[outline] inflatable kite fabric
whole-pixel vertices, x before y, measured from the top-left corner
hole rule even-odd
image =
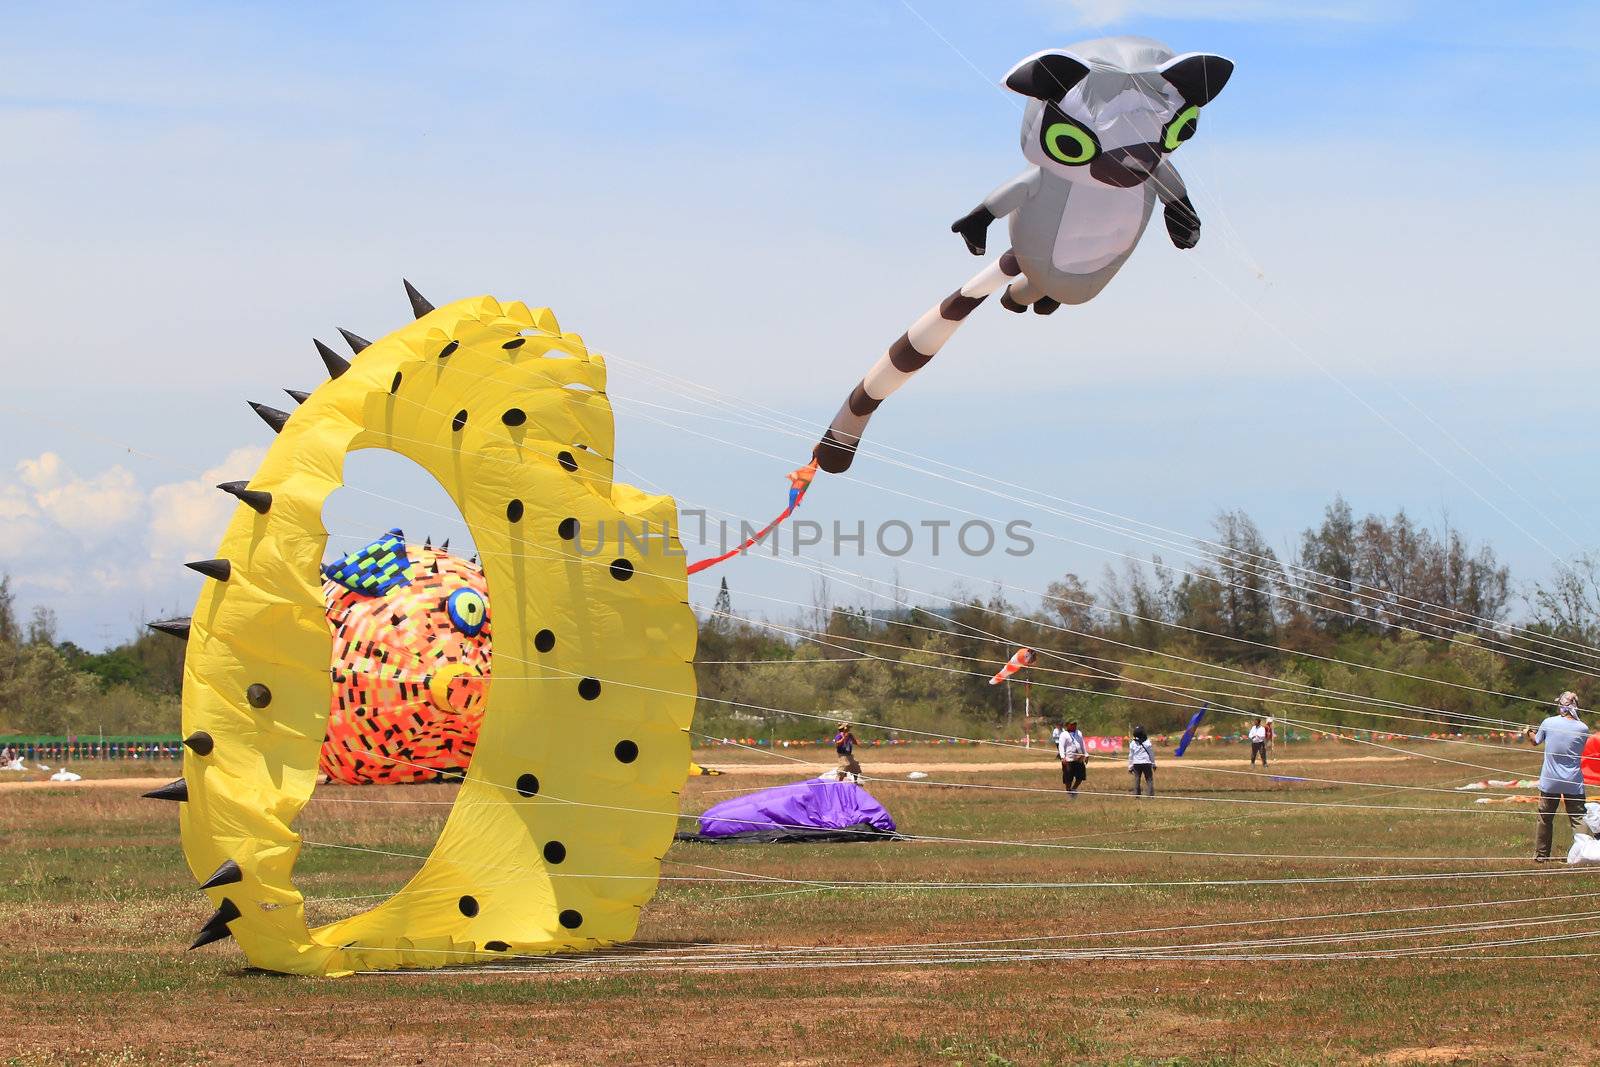
[[[698,834],[678,834],[680,839],[713,842],[744,841],[764,842],[849,841],[889,839],[896,836],[896,823],[882,804],[860,785],[849,782],[812,779],[733,798],[713,806],[700,816]]]
[[[186,750],[182,777],[148,795],[178,803],[186,861],[217,909],[193,945],[235,937],[251,966],[311,975],[467,963],[510,953],[548,953],[628,940],[657,883],[689,763],[696,635],[672,500],[613,482],[613,425],[603,361],[545,310],[479,296],[436,309],[407,284],[417,321],[373,343],[345,331],[353,360],[316,343],[330,376],[291,412],[251,405],[277,435],[254,477],[220,486],[239,501],[216,558],[189,564],[207,578],[192,617],[151,624],[187,640],[182,708]],[[432,727],[410,753],[373,744],[352,768],[458,763],[467,719],[476,717],[477,743],[449,817],[427,860],[405,888],[368,911],[310,930],[294,875],[301,842],[293,823],[313,792],[339,696],[352,685],[411,705]],[[453,498],[483,557],[482,573],[406,547],[398,532],[324,569],[323,503],[341,484],[345,454],[360,448],[390,449],[424,467]],[[574,550],[579,530],[625,526],[660,548],[589,557]],[[340,679],[338,663],[441,653],[437,667]],[[394,641],[363,629],[362,608],[405,601]],[[493,618],[494,655],[508,665],[487,689],[490,592],[500,605]],[[325,580],[340,587],[337,606],[324,600]],[[350,738],[375,733],[346,723]]]
[[[1569,851],[1566,863],[1574,865],[1600,865],[1600,839],[1595,835],[1600,835],[1600,804],[1593,801],[1586,803],[1583,821],[1589,833],[1575,833]]]
[[[1010,248],[941,303],[921,316],[855,387],[814,450],[822,469],[834,474],[848,469],[870,418],[879,405],[931,361],[971,312],[993,293],[1004,288],[1000,303],[1009,311],[1048,315],[1064,304],[1083,304],[1097,295],[1119,271],[1140,240],[1159,200],[1170,241],[1181,250],[1197,245],[1201,223],[1170,156],[1197,132],[1201,110],[1220,93],[1234,70],[1231,60],[1201,52],[1177,55],[1163,43],[1141,37],[1119,35],[1039,52],[1020,61],[1004,78],[1005,87],[1026,99],[1020,138],[1027,167],[951,226],[974,256],[986,254],[989,226],[1000,218],[1008,218]]]
[[[319,768],[330,780],[352,785],[410,783],[459,777],[468,770],[489,686],[492,636],[487,584],[476,556],[468,560],[448,553],[448,539],[440,546],[407,544],[402,530],[394,529],[373,543],[324,567],[324,595],[335,646],[331,671],[334,690]],[[689,775],[719,775],[723,772],[690,762]]]
[[[367,546],[323,567],[327,619],[333,636],[332,680],[334,688],[319,768],[332,780],[350,784],[424,782],[468,769],[487,697],[492,644],[487,584],[481,566],[429,545],[407,545],[399,528]]]
[[[1600,732],[1590,734],[1581,753],[1580,760],[1580,767],[1583,780],[1586,785],[1593,786],[1600,786]]]
[[[1192,741],[1198,727],[1202,721],[1208,708],[1209,704],[1203,704],[1191,717],[1174,752],[1175,757],[1182,757]]]
[[[998,685],[1006,681],[1025,668],[1033,665],[1036,660],[1036,653],[1028,648],[1021,648],[1008,661],[989,681],[989,685]]]

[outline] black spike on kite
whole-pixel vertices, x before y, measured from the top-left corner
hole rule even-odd
[[[350,363],[319,339],[313,338],[315,347],[326,367],[330,378],[336,379],[349,369]]]
[[[226,581],[231,577],[231,562],[225,559],[212,559],[186,563],[185,566],[215,580]]]
[[[188,786],[185,779],[180,777],[169,783],[141,795],[145,798],[180,802],[189,800]]]
[[[191,617],[175,617],[167,619],[153,621],[146,624],[148,628],[182,639],[187,640],[191,627]]]
[[[238,864],[232,859],[226,859],[209,878],[200,885],[200,889],[206,890],[240,882],[243,877],[242,871]]]
[[[297,405],[305,403],[308,398],[309,400],[310,393],[305,391],[285,388],[284,392],[288,395],[295,401]]]
[[[281,432],[289,418],[289,414],[266,405],[251,401],[249,404],[256,414],[272,428],[274,432]]]
[[[440,544],[440,551],[447,551],[449,546],[449,538],[447,538]]]
[[[408,280],[403,279],[403,284],[411,305],[415,318],[419,319],[436,309],[425,297],[424,298]]]
[[[240,917],[241,913],[238,907],[228,898],[224,898],[221,905],[213,916],[207,921],[190,947],[191,950],[232,936],[227,924]]]
[[[248,481],[233,481],[218,484],[217,488],[235,497],[249,506],[259,514],[265,514],[270,510],[272,503],[272,496],[270,492],[248,489]]]
[[[370,346],[371,342],[340,326],[339,331],[354,354],[358,354],[366,348]]]

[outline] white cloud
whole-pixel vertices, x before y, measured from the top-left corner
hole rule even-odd
[[[38,512],[29,495],[17,486],[0,486],[0,522],[37,518]]]
[[[0,557],[8,561],[19,559],[43,543],[48,533],[48,525],[42,521],[31,493],[23,486],[0,484]]]
[[[21,486],[9,488],[3,495],[0,513],[21,508],[29,509],[86,544],[99,544],[122,533],[126,525],[143,507],[143,496],[131,472],[118,465],[88,478],[82,478],[68,468],[56,453],[46,452],[33,459],[25,459],[16,464]]]
[[[1268,21],[1325,21],[1358,22],[1393,16],[1402,5],[1350,0],[1316,4],[1285,3],[1280,0],[1061,0],[1060,6],[1066,8],[1077,25],[1098,27],[1138,18],[1161,18],[1202,21],[1248,22]]]
[[[175,594],[185,577],[179,563],[212,555],[237,501],[215,489],[217,483],[256,469],[265,454],[260,446],[232,450],[222,463],[192,479],[142,489],[131,472],[117,464],[89,476],[79,476],[55,453],[49,451],[17,463],[15,482],[0,484],[0,555],[20,585],[39,591],[64,591],[86,581],[97,591],[122,590],[138,594]],[[114,558],[105,555],[107,545],[116,545]],[[104,565],[90,566],[92,560],[105,560]]]
[[[158,486],[149,493],[149,515],[146,533],[148,552],[153,564],[165,565],[171,562],[207,558],[213,555],[228,520],[238,502],[215,488],[219,482],[236,478],[255,470],[265,455],[265,449],[253,446],[233,450],[218,466],[206,471],[197,479]]]

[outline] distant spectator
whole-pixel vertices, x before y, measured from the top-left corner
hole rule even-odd
[[[1581,769],[1581,756],[1588,734],[1588,727],[1579,719],[1576,694],[1566,691],[1558,700],[1557,714],[1546,718],[1536,729],[1529,727],[1523,734],[1535,744],[1543,744],[1545,749],[1540,779],[1535,861],[1541,863],[1550,861],[1555,813],[1563,804],[1574,834],[1588,833],[1583,821],[1585,792]]]
[[[1254,766],[1259,755],[1263,767],[1267,766],[1268,760],[1267,739],[1268,733],[1260,718],[1256,718],[1250,727],[1248,733],[1251,746],[1251,765]]]
[[[853,754],[857,742],[849,722],[841,722],[838,726],[838,731],[833,740],[838,758],[836,771],[837,779],[842,782],[852,777],[858,784],[863,771]]]
[[[1079,786],[1086,780],[1086,746],[1084,738],[1078,727],[1076,720],[1069,720],[1056,733],[1058,752],[1062,765],[1063,782],[1069,796],[1076,798]]]
[[[1142,795],[1142,787],[1148,783],[1150,796],[1156,796],[1153,775],[1155,763],[1153,748],[1150,744],[1145,729],[1141,726],[1135,726],[1130,744],[1128,762],[1129,771],[1133,778],[1133,792],[1137,795]]]

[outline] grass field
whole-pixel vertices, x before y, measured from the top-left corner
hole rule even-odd
[[[1096,761],[1084,796],[1069,803],[1048,755],[911,747],[886,754],[872,788],[910,834],[967,839],[840,845],[674,845],[659,896],[644,910],[639,949],[586,963],[512,962],[500,969],[305,980],[249,973],[232,942],[184,951],[210,910],[180,858],[174,808],[119,786],[0,791],[0,1062],[79,1062],[906,1063],[1596,1063],[1599,953],[1600,869],[1532,865],[1533,816],[1526,805],[1480,805],[1448,788],[1494,772],[1325,742],[1295,746],[1272,773],[1348,784],[1252,776],[1236,748],[1198,750],[1199,766],[1163,759],[1158,800],[1133,800],[1118,762]],[[298,824],[306,839],[423,854],[448,808],[452,786],[321,790]],[[317,920],[340,916],[401,885],[417,860],[307,846],[298,878]],[[783,779],[739,771],[689,781],[685,812]],[[1432,745],[1425,754],[1526,774],[1537,766],[1535,752]],[[697,754],[706,764],[769,764],[775,759],[724,748]],[[903,776],[919,762],[973,762],[914,783]]]

